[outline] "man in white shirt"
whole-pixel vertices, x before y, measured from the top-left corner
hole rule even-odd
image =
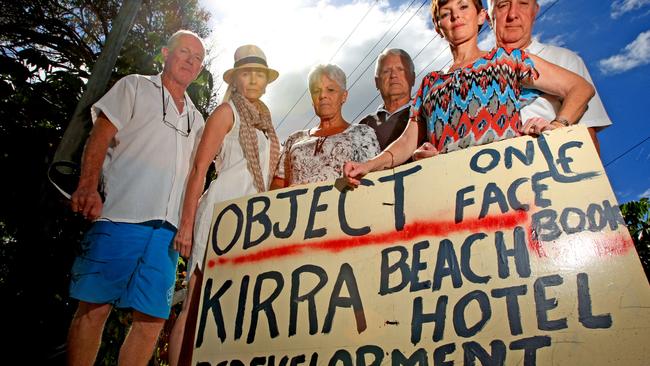
[[[581,76],[593,85],[590,75],[583,61],[578,55],[567,49],[551,45],[546,45],[532,39],[532,30],[536,16],[539,10],[539,5],[536,0],[488,0],[490,17],[495,34],[497,46],[502,47],[524,49],[528,52],[573,72]],[[579,122],[587,126],[597,151],[599,152],[599,145],[596,133],[612,124],[606,112],[597,91],[589,103],[587,110]],[[562,102],[555,97],[543,94],[521,110],[521,117],[524,122],[533,117],[540,117],[549,121],[556,119],[556,114]]]
[[[132,309],[134,321],[120,350],[119,363],[127,365],[146,365],[151,356],[161,329],[169,314],[174,287],[178,254],[172,245],[179,219],[182,197],[193,151],[203,129],[204,119],[185,92],[202,69],[205,50],[202,40],[193,32],[182,30],[172,35],[163,50],[164,67],[161,75],[128,75],[117,82],[92,108],[91,112],[94,125],[85,147],[79,184],[71,199],[72,210],[95,222],[82,241],[80,254],[73,263],[70,296],[80,301],[68,335],[68,365],[93,365],[97,354],[105,322],[113,306]],[[98,190],[100,176],[105,198],[103,203]]]

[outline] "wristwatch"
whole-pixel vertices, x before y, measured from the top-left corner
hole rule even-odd
[[[570,126],[570,122],[565,118],[558,116],[554,117],[556,118],[550,123],[557,122],[561,124],[565,127],[566,127]]]

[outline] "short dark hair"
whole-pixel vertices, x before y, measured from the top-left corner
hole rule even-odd
[[[439,16],[440,8],[447,4],[453,0],[432,0],[431,7],[432,20],[435,26],[439,28]],[[482,2],[482,0],[471,0],[475,6],[477,13],[484,9]],[[480,24],[478,28],[480,32],[481,26]]]

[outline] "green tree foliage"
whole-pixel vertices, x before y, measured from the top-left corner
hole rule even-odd
[[[2,345],[21,358],[20,364],[61,364],[67,329],[76,304],[68,299],[69,271],[83,233],[88,227],[88,223],[70,213],[64,200],[47,184],[46,172],[53,155],[111,28],[111,21],[119,11],[122,0],[13,0],[3,2],[0,20],[0,159],[2,203],[0,207],[0,291],[3,300],[0,304],[3,326],[10,340]],[[111,84],[128,73],[154,74],[161,69],[160,51],[166,39],[179,28],[191,29],[204,37],[209,34],[208,24],[209,14],[199,6],[197,0],[144,0],[113,71]],[[206,117],[212,101],[212,76],[205,70],[187,92]]]
[[[638,201],[632,201],[625,203],[620,206],[623,217],[631,235],[645,271],[647,277],[650,279],[650,202],[648,198],[642,198]]]

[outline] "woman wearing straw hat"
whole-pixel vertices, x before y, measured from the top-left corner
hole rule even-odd
[[[278,77],[278,72],[268,67],[265,55],[259,47],[245,44],[237,49],[234,56],[234,66],[223,74],[224,81],[229,85],[222,104],[217,107],[208,119],[191,168],[185,193],[179,229],[174,241],[175,248],[184,257],[190,257],[187,269],[189,281],[187,298],[172,330],[170,337],[169,356],[171,365],[177,365],[184,344],[192,344],[194,329],[184,329],[189,315],[196,317],[202,274],[201,270],[211,223],[212,207],[216,203],[268,190],[272,175],[279,158],[279,142],[271,120],[269,109],[259,98],[265,93],[266,86]],[[214,160],[217,178],[212,181],[208,189],[199,200],[209,166]],[[183,357],[181,363],[190,362],[190,357]]]

